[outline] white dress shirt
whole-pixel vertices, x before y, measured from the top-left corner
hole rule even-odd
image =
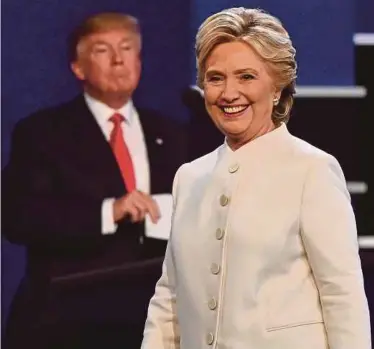
[[[136,183],[136,189],[146,193],[150,193],[150,174],[148,157],[146,145],[143,131],[138,114],[131,100],[120,108],[115,110],[100,101],[85,93],[84,96],[88,107],[101,129],[107,141],[109,141],[111,132],[114,125],[109,119],[113,114],[118,113],[124,116],[125,120],[122,124],[122,127],[126,144],[130,153],[134,168]],[[102,208],[102,234],[108,234],[115,233],[117,226],[114,221],[113,214],[113,203],[116,198],[108,198],[103,201]]]

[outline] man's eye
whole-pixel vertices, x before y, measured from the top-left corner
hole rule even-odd
[[[96,53],[100,54],[101,53],[105,53],[109,50],[105,47],[97,47],[93,49],[93,52]]]

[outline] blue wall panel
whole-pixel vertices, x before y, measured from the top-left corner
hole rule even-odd
[[[195,36],[197,28],[207,16],[222,9],[235,6],[258,7],[263,9],[278,17],[283,23],[290,34],[297,51],[297,59],[299,66],[298,85],[352,85],[354,81],[354,63],[352,37],[354,30],[354,0],[319,0],[297,1],[261,0],[243,1],[221,0],[209,1],[193,0],[191,14],[192,12],[191,39]],[[190,65],[195,68],[195,62],[192,56]],[[195,82],[195,74],[190,81]]]

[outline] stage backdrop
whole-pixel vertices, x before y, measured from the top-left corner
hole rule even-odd
[[[374,0],[357,0],[355,3],[356,8],[355,25],[355,33],[369,33],[374,34],[374,22],[373,18],[374,14]]]
[[[278,16],[286,25],[295,42],[300,68],[299,85],[352,85],[354,80],[352,35],[361,19],[355,19],[354,0],[316,0],[304,1],[292,0],[286,2],[273,0],[252,1],[206,0],[104,0],[41,0],[37,1],[23,0],[2,0],[2,166],[6,163],[9,151],[9,140],[15,122],[39,108],[62,102],[74,96],[79,89],[67,65],[65,41],[67,33],[86,16],[101,11],[116,11],[127,12],[140,18],[144,36],[143,75],[136,97],[143,105],[155,108],[175,118],[186,119],[187,113],[181,101],[181,91],[195,81],[195,64],[193,56],[193,42],[197,27],[205,17],[214,11],[233,6],[262,7]],[[2,325],[6,317],[8,307],[24,270],[24,249],[2,241]],[[371,0],[360,0],[359,4],[364,10],[358,12],[366,16],[367,23],[373,23],[366,9]]]
[[[211,14],[223,8],[235,6],[246,6],[262,8],[275,15],[282,21],[289,32],[297,51],[297,59],[299,64],[298,79],[298,85],[354,85],[353,59],[354,49],[352,43],[352,35],[355,31],[355,25],[355,0],[314,0],[302,1],[256,0],[249,1],[217,0],[212,1],[192,0],[192,16],[191,37],[193,38],[201,21]],[[195,64],[191,54],[191,66]],[[194,73],[192,73],[192,82],[195,78]]]

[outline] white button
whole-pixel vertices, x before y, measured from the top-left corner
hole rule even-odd
[[[223,238],[224,234],[224,230],[220,228],[219,227],[216,231],[216,238],[217,240],[221,240]]]
[[[230,169],[228,169],[230,173],[234,173],[239,169],[239,165],[237,164],[233,164],[233,165],[228,168]]]
[[[212,310],[216,309],[217,305],[217,300],[216,302],[215,298],[211,298],[208,303],[208,306],[210,310]]]
[[[212,345],[214,341],[214,337],[213,333],[208,333],[206,337],[206,342],[208,345]]]
[[[219,274],[220,270],[220,266],[216,263],[212,263],[211,268],[211,272],[216,275],[217,274]]]
[[[229,198],[225,195],[221,195],[220,200],[221,207],[222,206],[226,206],[229,202]]]

